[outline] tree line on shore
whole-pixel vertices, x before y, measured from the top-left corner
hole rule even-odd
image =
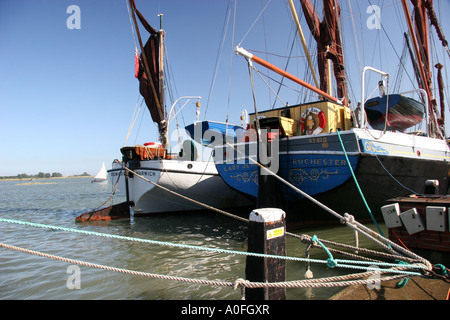
[[[25,173],[19,174],[15,176],[0,176],[0,179],[35,179],[52,178],[63,177],[62,173],[56,172],[50,173],[39,172],[39,173],[34,175],[30,175]],[[76,177],[90,176],[90,174],[86,172],[83,173],[78,175],[74,175],[72,176]]]

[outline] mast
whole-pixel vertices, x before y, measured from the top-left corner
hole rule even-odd
[[[129,0],[129,2],[135,27],[141,50],[141,62],[139,66],[138,78],[140,83],[139,89],[141,94],[144,98],[151,115],[153,121],[158,124],[159,135],[159,139],[163,147],[166,148],[168,142],[167,133],[167,123],[164,108],[164,83],[163,76],[164,72],[163,65],[163,48],[165,32],[161,29],[157,31],[153,29],[143,16],[137,9],[134,0]],[[136,14],[144,28],[150,33],[150,37],[144,47],[137,23]]]
[[[337,94],[339,98],[343,100],[344,105],[348,105],[348,93],[345,74],[343,51],[341,40],[339,19],[340,15],[340,8],[336,0],[323,0],[324,20],[321,22],[310,0],[300,0],[307,23],[313,36],[317,43],[317,47],[318,65],[320,81],[320,89],[325,92],[328,91],[329,76],[328,73],[332,67],[328,63],[330,59],[333,64],[333,71],[337,86]]]
[[[434,26],[438,36],[443,46],[446,50],[450,58],[450,51],[448,46],[448,42],[445,37],[442,29],[438,21],[433,5],[433,0],[429,0],[424,2],[426,3],[424,4],[427,9],[427,11],[431,24]]]
[[[289,3],[292,15],[295,22],[301,41],[310,69],[313,76],[314,82],[316,87],[319,88],[319,83],[316,75],[308,48],[306,44],[306,41],[300,23],[293,1],[294,0],[289,0]]]
[[[433,96],[431,85],[431,72],[429,56],[428,33],[428,28],[425,20],[426,14],[426,8],[423,0],[411,0],[414,7],[416,28],[417,32],[414,30],[411,17],[409,13],[408,7],[406,0],[402,0],[402,4],[409,31],[412,41],[421,80],[420,87],[426,91],[429,103],[429,111],[428,113],[430,117],[428,124],[428,132],[430,136],[435,137],[444,138],[443,130],[439,127],[435,109],[436,107],[436,101]]]

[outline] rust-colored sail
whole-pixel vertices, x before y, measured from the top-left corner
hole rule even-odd
[[[418,64],[421,80],[420,85],[427,93],[429,104],[429,118],[428,129],[431,136],[436,137],[445,138],[444,133],[438,122],[443,122],[438,119],[436,109],[437,105],[436,100],[433,96],[431,76],[431,68],[429,52],[429,42],[428,40],[429,34],[427,22],[427,9],[430,15],[429,17],[433,17],[434,10],[432,9],[432,0],[410,0],[413,5],[415,21],[415,28],[413,28],[412,22],[406,0],[402,0],[402,4],[413,43],[414,50]],[[444,47],[447,42],[443,42]]]
[[[321,23],[310,0],[300,0],[305,17],[312,34],[317,43],[318,68],[320,79],[320,89],[326,92],[328,84],[328,67],[327,58],[333,62],[333,70],[337,85],[337,94],[339,99],[343,99],[343,104],[347,105],[348,101],[348,97],[344,66],[344,60],[340,32],[340,25],[339,21],[340,13],[340,8],[336,0],[323,0],[324,19]]]
[[[144,98],[151,115],[153,121],[158,124],[160,136],[160,141],[165,148],[167,141],[167,125],[165,116],[164,103],[163,52],[164,30],[156,31],[146,20],[140,12],[136,8],[134,0],[129,0],[131,8],[133,12],[133,17],[141,49],[138,77],[140,84],[139,89],[141,94]],[[144,28],[150,33],[147,43],[143,47],[139,31],[134,14],[136,14]]]

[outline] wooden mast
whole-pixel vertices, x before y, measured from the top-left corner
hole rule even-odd
[[[402,5],[413,45],[414,52],[418,61],[418,67],[422,85],[421,86],[427,93],[429,109],[428,115],[432,118],[428,120],[428,134],[434,137],[444,138],[444,136],[438,125],[434,108],[436,103],[431,90],[431,80],[429,76],[430,65],[429,61],[428,44],[428,29],[423,20],[423,12],[419,12],[416,16],[416,20],[419,16],[422,20],[420,22],[416,21],[416,24],[421,23],[423,28],[423,36],[427,39],[422,39],[422,54],[419,46],[417,34],[414,30],[411,17],[409,13],[408,7],[406,0],[402,0]],[[419,4],[423,4],[422,1],[416,0],[412,2],[417,10]]]
[[[301,40],[302,46],[304,50],[310,69],[314,79],[315,85],[318,89],[320,87],[319,82],[316,75],[311,58],[301,26],[299,20],[293,1],[294,0],[289,0],[289,3],[292,15],[294,20]]]
[[[164,102],[164,95],[163,84],[159,83],[159,88],[155,88],[155,86],[152,75],[150,71],[149,63],[141,37],[135,14],[137,10],[135,4],[134,0],[129,0],[130,7],[132,12],[132,16],[136,32],[141,50],[142,60],[143,58],[144,73],[147,77],[152,96],[153,95],[154,99],[153,100],[156,106],[156,112],[160,120],[158,122],[158,126],[160,137],[160,141],[164,149],[167,145],[167,125],[163,108]],[[159,40],[160,45],[158,51],[161,61],[163,52],[162,47],[164,35],[164,31],[160,30],[158,34]],[[163,72],[160,65],[158,72],[158,80],[161,81],[163,74]],[[148,25],[146,29],[150,32],[156,33],[156,30],[155,30]],[[137,12],[142,23],[143,17]],[[158,65],[160,62],[158,60]],[[149,111],[152,113],[152,110]],[[147,29],[151,28],[151,30]],[[152,116],[153,119],[153,113]]]

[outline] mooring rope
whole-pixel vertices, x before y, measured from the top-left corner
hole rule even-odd
[[[403,256],[411,257],[414,259],[419,260],[427,266],[429,271],[433,268],[430,262],[422,257],[400,246],[382,235],[372,231],[371,229],[356,221],[354,217],[346,212],[343,216],[311,196],[302,190],[294,186],[294,185],[262,165],[257,161],[249,157],[247,158],[261,168],[265,172],[269,174],[301,195],[337,218],[344,224],[365,236],[392,254],[396,254],[400,257],[402,252]],[[240,150],[236,149],[233,145],[227,143],[227,145],[233,148],[238,152],[245,157]]]
[[[54,230],[77,233],[121,240],[131,241],[150,244],[203,251],[222,253],[233,255],[243,255],[263,258],[282,259],[290,261],[319,263],[324,264],[328,264],[329,260],[311,259],[296,257],[265,254],[216,248],[197,246],[146,239],[125,236],[101,233],[93,231],[82,230],[63,227],[16,220],[10,219],[0,218],[0,222],[29,226]],[[408,274],[415,276],[419,276],[422,274],[415,272],[410,272],[402,270],[396,270],[399,264],[369,261],[362,261],[338,259],[334,259],[335,266],[352,269],[357,269],[379,271],[379,270],[370,267],[375,265],[382,267],[394,268],[388,272]],[[427,269],[427,266],[422,266],[415,264],[417,265],[402,265],[402,269]],[[362,267],[367,264],[369,267]]]
[[[225,211],[205,204],[190,198],[182,195],[174,191],[160,185],[150,180],[130,169],[126,167],[124,167],[127,171],[132,173],[141,179],[150,183],[157,187],[162,189],[175,195],[211,210],[235,219],[248,223],[248,219],[235,215]],[[290,232],[286,232],[286,235],[295,237],[300,238],[304,243],[305,240],[311,243],[311,237],[304,235],[299,236]],[[323,206],[324,209],[330,211],[337,217],[341,219],[341,221],[345,221],[345,218],[333,211],[329,207]],[[270,171],[268,171],[272,174],[299,192],[302,192],[290,184],[285,180]],[[388,250],[392,252],[391,248],[382,244],[378,242],[381,246]],[[318,201],[311,197],[309,198],[317,204],[321,205]],[[419,257],[414,257],[411,259],[418,260],[423,260]],[[255,161],[255,163],[263,168],[259,163]],[[371,238],[371,235],[365,234],[367,237]],[[355,231],[361,232],[358,230],[354,227]],[[398,257],[398,253],[394,252]],[[380,253],[377,254],[380,255]]]
[[[429,261],[399,246],[382,235],[374,232],[365,226],[355,221],[354,217],[346,213],[344,217],[324,205],[250,158],[254,162],[267,172],[338,218],[345,224],[355,231],[364,235],[391,253],[385,253],[324,240],[319,240],[316,236],[298,235],[286,232],[286,235],[292,236],[308,244],[308,248],[315,247],[320,247],[329,255],[327,260],[305,258],[263,254],[215,248],[196,246],[122,236],[41,224],[16,220],[0,218],[0,222],[4,222],[83,234],[158,245],[230,254],[251,256],[264,258],[283,259],[292,261],[321,263],[333,268],[338,267],[365,270],[365,272],[350,274],[343,276],[267,283],[251,282],[247,280],[239,279],[233,282],[213,280],[196,279],[143,272],[107,266],[71,259],[0,243],[0,247],[19,251],[39,256],[85,266],[146,277],[168,280],[181,281],[190,283],[211,285],[233,287],[234,289],[241,288],[241,293],[245,295],[245,288],[266,288],[270,287],[285,288],[301,288],[346,286],[371,283],[374,279],[354,280],[377,274],[376,281],[384,281],[406,279],[412,276],[421,276],[432,273],[432,266]],[[226,212],[182,195],[147,179],[126,167],[123,167],[128,171],[159,188],[206,208],[236,219],[248,223],[248,219]],[[382,262],[352,254],[338,250],[326,247],[325,244],[339,246],[375,255],[397,259],[409,260],[412,264],[403,263],[399,264]],[[344,254],[362,259],[362,261],[354,260],[335,259],[331,253]],[[385,277],[378,276],[387,273],[393,273],[396,275]],[[418,270],[421,272],[414,272],[409,270]],[[379,269],[384,267],[389,269]]]
[[[204,284],[222,286],[234,286],[234,283],[221,281],[210,280],[194,279],[182,277],[157,274],[126,269],[102,265],[83,261],[79,260],[66,258],[33,250],[23,248],[11,245],[0,243],[0,247],[1,247],[39,256],[78,265],[101,269],[122,273],[153,278],[168,280],[180,281],[199,284]]]
[[[340,130],[336,130],[337,135],[339,139],[340,143],[350,171],[356,186],[359,192],[363,202],[372,220],[377,228],[379,233],[384,236],[384,235],[375,218],[374,217],[371,209],[367,202],[365,197],[361,189],[353,169],[348,157],[348,155],[339,131]]]
[[[238,287],[245,288],[301,288],[326,287],[340,287],[353,285],[373,283],[375,281],[387,281],[408,278],[408,275],[398,275],[386,277],[377,277],[377,279],[351,280],[372,275],[375,272],[367,272],[359,274],[352,274],[344,276],[333,277],[318,279],[296,280],[292,281],[276,282],[269,283],[267,282],[253,282],[246,280],[240,278],[233,282],[216,280],[200,279],[196,279],[184,277],[164,275],[121,268],[114,267],[67,258],[6,244],[0,242],[0,247],[60,261],[78,265],[101,269],[121,273],[158,279],[178,281],[182,282],[207,285],[232,287],[236,290]]]

